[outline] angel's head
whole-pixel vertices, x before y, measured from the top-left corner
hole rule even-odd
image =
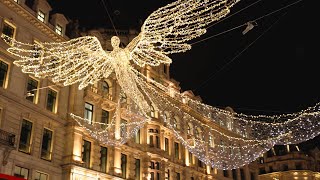
[[[111,39],[111,44],[114,49],[117,48],[119,48],[120,42],[120,41],[119,37],[115,36],[114,35]]]

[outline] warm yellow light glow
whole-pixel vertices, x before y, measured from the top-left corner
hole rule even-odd
[[[120,40],[117,36],[111,37],[112,51],[103,50],[98,39],[92,36],[86,36],[59,43],[48,42],[33,44],[19,42],[9,37],[4,36],[12,45],[7,51],[21,59],[13,61],[25,73],[33,74],[40,78],[48,78],[55,82],[60,82],[67,86],[72,84],[79,83],[79,90],[96,83],[103,78],[108,78],[110,74],[114,72],[120,88],[119,99],[116,111],[109,124],[89,121],[75,114],[69,114],[85,130],[94,138],[106,145],[117,145],[125,143],[128,139],[132,138],[145,123],[151,120],[150,113],[153,109],[171,131],[176,140],[195,156],[206,164],[219,169],[234,169],[248,164],[269,150],[276,144],[289,144],[303,142],[320,134],[319,111],[320,104],[297,113],[274,116],[253,116],[232,112],[207,105],[199,101],[190,98],[179,92],[172,82],[168,87],[151,79],[150,74],[146,76],[135,69],[130,64],[130,60],[142,67],[146,65],[157,66],[163,63],[171,63],[171,59],[166,55],[187,51],[192,47],[186,42],[205,33],[207,25],[227,15],[232,7],[239,0],[190,0],[188,1],[176,1],[153,12],[146,20],[141,29],[141,33],[124,48],[119,48]],[[194,132],[187,135],[182,130],[182,124],[193,123]],[[75,142],[74,155],[76,161],[81,155],[81,146]],[[115,167],[120,168],[119,162],[115,159]],[[130,119],[125,123],[121,122],[122,118]],[[181,122],[175,122],[177,116]]]

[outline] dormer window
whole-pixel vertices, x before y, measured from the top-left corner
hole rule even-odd
[[[59,35],[62,35],[62,26],[61,26],[57,24],[55,28],[55,32]]]
[[[44,13],[40,10],[39,9],[37,17],[41,22],[45,22],[45,13]]]

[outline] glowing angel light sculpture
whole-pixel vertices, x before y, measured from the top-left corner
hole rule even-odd
[[[291,115],[271,116],[247,116],[219,109],[189,98],[178,92],[170,91],[170,87],[165,86],[146,77],[131,66],[130,61],[142,67],[146,65],[157,66],[163,63],[171,64],[171,59],[166,55],[183,52],[191,49],[191,45],[186,42],[200,36],[206,32],[206,26],[211,23],[220,19],[228,14],[231,7],[239,0],[178,0],[153,12],[146,20],[141,28],[141,33],[124,48],[119,47],[120,41],[118,37],[111,37],[112,51],[105,51],[96,37],[86,36],[59,43],[51,43],[29,44],[10,39],[12,46],[7,50],[21,59],[14,62],[14,64],[21,67],[23,72],[32,74],[40,78],[49,78],[54,82],[59,82],[68,85],[79,83],[79,90],[97,82],[103,78],[108,78],[114,72],[122,91],[133,103],[128,105],[128,111],[122,112],[120,100],[114,116],[109,124],[95,122],[91,123],[79,116],[71,114],[73,118],[95,138],[105,144],[114,145],[122,144],[132,137],[150,118],[149,114],[152,109],[159,112],[160,116],[166,127],[172,130],[172,134],[193,154],[206,164],[219,169],[234,169],[249,163],[276,144],[285,144],[302,142],[319,134],[319,105]],[[120,117],[129,116],[130,122],[120,124]],[[180,117],[180,123],[176,122],[176,117]]]

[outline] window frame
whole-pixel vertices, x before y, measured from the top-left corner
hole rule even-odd
[[[13,24],[13,23],[6,19],[5,19],[1,22],[3,22],[1,28],[1,36],[6,35],[7,37],[8,35],[3,33],[3,31],[5,24],[10,25],[8,26],[12,27],[13,31],[12,37],[9,36],[10,38],[14,39],[16,38],[17,26]],[[12,46],[12,43],[5,41],[8,45]]]
[[[94,119],[94,105],[88,102],[85,102],[84,107],[84,118],[88,120],[90,123],[91,125],[93,123]],[[88,112],[91,112],[91,119],[86,118],[87,110],[88,110]],[[86,104],[91,105],[92,106],[92,110],[91,111],[89,110],[91,109],[87,109]]]
[[[103,109],[102,109],[101,113],[101,117],[100,122],[102,123],[109,124],[110,120],[110,111]],[[101,123],[101,128],[105,129],[107,126],[102,124]],[[105,116],[104,112],[108,112],[105,114],[108,114],[107,118],[104,118],[104,114]],[[104,122],[102,122],[102,120],[107,120]]]
[[[40,179],[36,179],[36,178],[35,176],[35,180],[41,180],[41,175],[46,175],[47,176],[46,180],[49,180],[49,175],[50,174],[46,173],[36,170],[35,173],[34,177],[35,175],[36,177],[36,173],[39,173],[40,175]]]
[[[46,13],[45,13],[40,9],[38,9],[37,14],[37,19],[43,23],[45,23],[46,19]],[[42,16],[43,14],[43,18]]]
[[[127,178],[128,166],[128,155],[123,153],[121,153],[120,162],[121,176],[122,178],[126,179]],[[125,169],[124,167],[125,172],[123,172],[123,166],[122,161],[123,163],[122,158],[125,157],[125,162],[124,160],[125,164]]]
[[[83,163],[83,167],[87,168],[91,168],[92,159],[91,155],[92,157],[92,151],[91,153],[92,149],[92,144],[94,144],[90,141],[86,139],[83,139],[82,144],[83,142],[82,146],[81,159],[81,160]],[[89,153],[89,162],[85,162],[84,160],[84,156],[85,152],[84,154],[85,148],[85,142],[88,142],[90,144]]]
[[[20,130],[19,139],[18,151],[21,152],[28,154],[31,154],[31,150],[33,142],[33,136],[34,126],[34,122],[28,119],[24,118],[23,118],[21,122]],[[22,130],[23,121],[27,121],[31,123],[32,124],[30,134],[29,147],[28,151],[23,151],[25,150],[20,149],[20,145]]]
[[[63,28],[60,24],[56,24],[55,27],[55,31],[58,35],[63,36]]]
[[[28,180],[30,173],[30,169],[17,165],[14,166],[13,175],[15,177],[22,177],[21,174],[21,170],[23,169],[27,170],[27,177],[26,177]],[[20,174],[19,175],[21,176],[16,176],[15,170],[16,172],[16,167],[20,168]],[[23,178],[25,178],[24,175]]]
[[[52,88],[48,88],[47,92],[46,95],[47,93],[46,104],[46,109],[54,113],[57,113],[58,105],[59,90],[58,92],[57,90]],[[56,93],[56,95],[54,101],[54,103],[52,109],[48,109],[48,104],[49,92],[51,91]]]
[[[54,131],[52,129],[45,127],[43,129],[42,136],[41,145],[40,158],[45,160],[50,161],[52,160],[53,144],[54,140]],[[50,149],[49,151],[50,157],[49,159],[44,158],[42,155],[43,140],[45,129],[51,132],[51,136]]]
[[[7,89],[9,81],[9,77],[11,64],[8,62],[2,59],[0,59],[0,64],[1,64],[3,63],[7,65],[7,70],[3,80],[2,86],[0,86],[1,87],[4,89]]]
[[[100,160],[99,158],[100,162],[100,171],[104,173],[107,173],[108,163],[108,148],[104,146],[100,146]],[[105,168],[103,170],[102,163],[102,157],[103,159],[102,154],[102,149],[105,149],[106,150],[105,159],[105,166],[104,164]]]
[[[32,92],[36,92],[34,93],[33,93],[33,97],[32,101],[29,99],[28,98],[29,96],[26,96],[26,99],[31,102],[35,104],[38,104],[39,96],[39,90],[40,84],[40,80],[32,76],[28,76],[27,78],[26,89],[25,87],[26,91],[25,95],[26,94],[27,95],[28,93],[28,92],[32,93],[30,91],[33,90]],[[29,90],[28,89],[29,83],[29,79],[31,79],[37,82],[37,84],[36,88],[31,89]],[[37,89],[35,90],[33,89]]]

